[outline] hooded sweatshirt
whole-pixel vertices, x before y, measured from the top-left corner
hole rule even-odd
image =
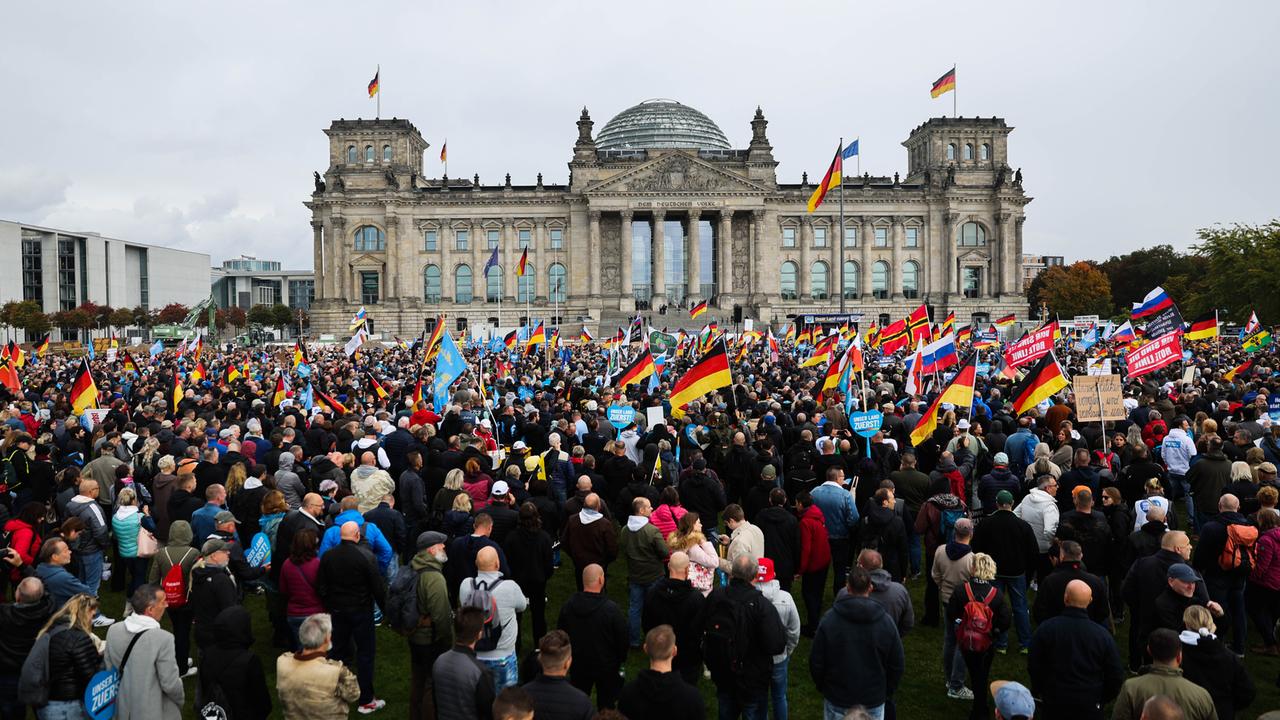
[[[798,610],[790,593],[782,591],[778,581],[774,579],[766,582],[756,582],[755,586],[772,604],[779,614],[786,636],[786,644],[783,652],[772,657],[774,665],[786,660],[798,645],[801,625]]]
[[[177,475],[165,473],[158,473],[152,478],[153,492],[152,512],[157,526],[157,538],[162,542],[167,541],[171,519],[169,515],[169,501],[176,486]]]
[[[668,548],[660,532],[649,520],[648,516],[631,515],[621,534],[620,549],[628,564],[628,582],[641,585],[649,585],[662,577],[665,569],[664,564],[669,552]]]
[[[936,553],[932,573],[933,579],[939,587],[941,601],[944,607],[950,599],[953,590],[964,582],[968,581],[972,574],[973,554],[970,545],[953,541],[941,546]]]
[[[1059,509],[1053,496],[1039,488],[1033,488],[1014,510],[1015,515],[1028,523],[1035,534],[1040,553],[1047,553],[1050,546],[1056,535],[1059,519]]]
[[[580,591],[575,593],[562,605],[557,624],[558,629],[564,630],[576,641],[573,646],[574,664],[604,672],[613,671],[621,667],[627,656],[629,635],[627,620],[617,605],[602,593]]]
[[[904,650],[893,621],[881,606],[867,597],[847,596],[836,600],[830,612],[822,617],[811,648],[809,666],[810,674],[819,692],[834,705],[841,707],[860,705],[871,708],[882,704],[895,692],[905,667]]]
[[[291,510],[300,508],[302,502],[302,498],[306,493],[306,489],[297,473],[293,471],[294,463],[294,456],[290,453],[281,453],[279,457],[279,468],[274,476],[277,488],[283,495],[286,503]]]
[[[214,687],[220,687],[228,707],[224,708],[232,718],[253,718],[270,716],[273,696],[267,686],[264,669],[258,655],[252,651],[254,639],[249,612],[242,605],[235,605],[220,611],[213,623],[217,639],[212,645],[202,650],[200,680],[204,698],[213,697]]]
[[[666,720],[702,720],[705,716],[704,703],[697,687],[686,682],[678,671],[661,672],[651,669],[645,669],[623,688],[618,698],[618,710],[628,718],[662,718]]]
[[[100,505],[93,499],[77,493],[69,502],[67,506],[67,517],[78,517],[85,523],[87,530],[80,535],[78,552],[84,554],[106,551],[110,545],[107,525]]]

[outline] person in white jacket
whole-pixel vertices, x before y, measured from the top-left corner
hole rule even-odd
[[[1169,501],[1176,501],[1180,496],[1186,504],[1187,516],[1193,524],[1196,516],[1189,483],[1185,479],[1191,460],[1197,453],[1194,441],[1187,431],[1189,420],[1184,416],[1180,416],[1174,420],[1173,426],[1163,440],[1161,447],[1161,456],[1167,468],[1170,494]]]
[[[482,547],[476,557],[477,577],[463,580],[460,587],[459,598],[462,607],[466,607],[472,595],[480,588],[487,588],[498,609],[499,623],[502,629],[496,647],[490,650],[476,650],[476,659],[488,668],[493,676],[495,691],[518,684],[518,668],[515,650],[516,641],[519,633],[518,615],[528,607],[528,601],[519,585],[513,580],[503,577],[499,569],[499,559],[496,551],[491,547]]]
[[[798,610],[790,593],[782,591],[776,576],[773,561],[765,556],[758,559],[758,570],[753,584],[773,605],[779,615],[786,634],[786,644],[783,652],[772,657],[773,667],[770,692],[775,720],[786,720],[788,716],[787,694],[789,657],[799,643],[801,625]]]
[[[1036,537],[1040,555],[1037,571],[1037,580],[1042,579],[1049,571],[1051,567],[1048,556],[1049,549],[1055,537],[1059,522],[1059,512],[1055,498],[1058,487],[1058,480],[1051,475],[1046,474],[1039,477],[1037,484],[1014,510],[1014,514],[1030,525]]]

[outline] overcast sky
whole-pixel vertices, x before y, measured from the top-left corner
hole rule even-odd
[[[312,171],[325,169],[330,120],[375,115],[365,88],[379,62],[382,69],[382,115],[410,118],[430,143],[425,174],[439,176],[438,148],[447,136],[451,175],[496,183],[509,171],[515,182],[564,182],[580,109],[588,106],[598,131],[612,115],[644,99],[665,96],[698,108],[720,125],[735,148],[747,146],[755,106],[765,110],[781,182],[822,174],[839,136],[861,136],[862,170],[886,176],[906,168],[906,134],[926,118],[951,113],[951,97],[929,98],[931,81],[957,63],[960,114],[1004,117],[1013,127],[1008,162],[1023,169],[1030,204],[1025,229],[1026,251],[1096,259],[1159,242],[1189,248],[1196,228],[1217,223],[1261,223],[1280,215],[1276,31],[1280,28],[1280,2],[1199,3],[1077,2],[666,2],[253,2],[158,2],[4,2],[0,127],[0,217],[209,252],[215,264],[240,252],[283,261],[290,268],[311,267],[308,200]]]

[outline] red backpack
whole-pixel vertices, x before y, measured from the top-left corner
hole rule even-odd
[[[1251,569],[1253,564],[1253,556],[1259,535],[1258,529],[1254,526],[1233,523],[1226,526],[1226,539],[1218,561],[1221,568],[1228,571],[1244,567],[1246,571]]]
[[[172,608],[179,608],[187,605],[188,595],[188,589],[186,579],[183,570],[183,564],[190,552],[195,552],[189,548],[180,561],[171,564],[161,581],[161,588],[165,595],[167,605]]]
[[[997,592],[996,588],[992,587],[982,600],[976,599],[973,593],[971,583],[965,582],[964,589],[968,600],[964,606],[961,619],[955,630],[958,645],[962,650],[978,653],[984,652],[992,646],[993,612],[990,606]]]

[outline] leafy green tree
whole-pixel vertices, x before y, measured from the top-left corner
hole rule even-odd
[[[0,322],[7,326],[24,330],[27,341],[35,341],[50,329],[49,316],[42,312],[39,304],[33,301],[14,301],[5,304],[0,310]]]
[[[1248,319],[1251,310],[1256,310],[1261,318],[1272,320],[1280,316],[1280,294],[1275,292],[1275,268],[1280,267],[1280,220],[1273,220],[1263,226],[1253,226],[1241,224],[1203,228],[1197,231],[1199,242],[1194,249],[1197,255],[1207,262],[1206,271],[1202,276],[1205,297],[1212,298],[1214,304],[1227,310],[1229,319],[1242,323]]]
[[[1051,315],[1056,314],[1062,318],[1091,314],[1108,315],[1112,301],[1111,286],[1106,274],[1091,262],[1081,261],[1069,266],[1054,266],[1041,274],[1042,280],[1037,296],[1031,300],[1036,304],[1045,303]]]
[[[281,304],[276,304],[271,309],[275,327],[284,330],[296,322],[296,317],[293,311],[287,305]]]
[[[1190,266],[1186,255],[1178,254],[1171,245],[1157,245],[1118,256],[1113,256],[1099,266],[1108,277],[1111,286],[1112,302],[1118,312],[1127,313],[1131,308],[1133,302],[1138,302],[1155,287],[1164,285],[1169,277],[1188,274]]]
[[[247,313],[247,319],[250,324],[268,327],[274,326],[275,322],[275,317],[272,306],[264,305],[253,305]]]
[[[125,328],[135,325],[135,315],[134,311],[126,308],[121,308],[113,311],[108,318],[108,325],[113,328]]]

